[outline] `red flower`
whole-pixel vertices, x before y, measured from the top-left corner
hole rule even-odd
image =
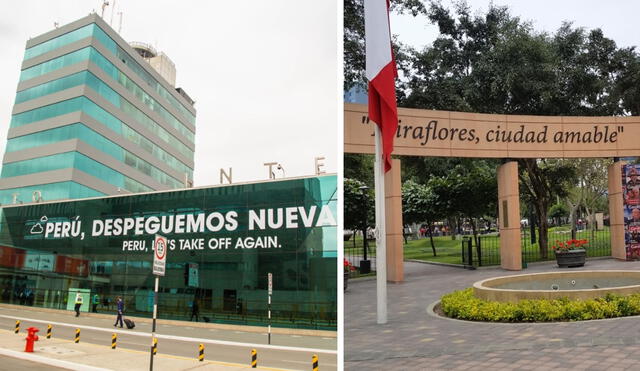
[[[580,240],[574,239],[569,240],[565,241],[567,242],[563,242],[556,240],[556,245],[552,246],[553,251],[558,251],[562,252],[581,248],[588,243],[587,239]]]

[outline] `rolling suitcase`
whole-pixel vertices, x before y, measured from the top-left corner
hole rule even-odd
[[[129,329],[133,329],[135,326],[135,324],[133,320],[128,319],[124,319],[124,322],[127,328]]]

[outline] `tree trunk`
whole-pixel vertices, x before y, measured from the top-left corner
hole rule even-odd
[[[577,214],[578,204],[570,204],[571,208],[570,214],[571,230],[571,239],[576,239]]]
[[[434,258],[436,255],[436,251],[433,239],[433,227],[432,223],[429,223],[429,227],[428,229],[430,240]]]
[[[356,246],[356,234],[357,230],[353,230],[353,248],[355,252]]]
[[[539,249],[540,255],[542,259],[548,259],[548,222],[546,213],[546,209],[544,203],[539,201],[537,205],[538,223],[538,230],[539,234],[538,238],[539,242]]]
[[[589,221],[589,228],[591,237],[591,241],[595,242],[595,235],[597,226],[596,225],[595,216],[592,209],[585,207],[585,211],[587,214],[587,218],[585,219]]]
[[[476,246],[478,246],[478,242],[479,238],[478,236],[476,222],[475,218],[471,218],[470,220],[471,222],[472,232],[474,240]]]
[[[454,230],[456,229],[455,224],[455,219],[453,218],[448,218],[449,231],[451,238],[451,240],[455,240],[456,231]]]
[[[535,232],[536,220],[535,213],[532,211],[530,211],[530,218],[529,222],[530,234],[531,234],[530,239],[531,245],[535,244],[537,240],[536,239],[536,230]]]
[[[402,231],[404,242],[404,244],[407,244],[408,242],[407,233],[405,232],[407,227],[406,224],[404,227],[403,225]]]

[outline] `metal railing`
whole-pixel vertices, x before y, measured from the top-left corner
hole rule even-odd
[[[376,246],[374,238],[367,241],[368,247],[365,261],[365,251],[364,242],[361,234],[356,233],[355,235],[345,236],[344,239],[344,259],[353,267],[349,272],[349,277],[352,278],[359,277],[365,275],[375,275],[376,269],[376,262],[375,249]]]
[[[483,235],[475,237],[469,236],[463,237],[461,244],[461,264],[470,267],[489,266],[500,265],[500,242],[499,235]],[[539,238],[537,232],[533,243],[528,229],[521,232],[521,246],[523,267],[528,263],[543,261],[548,261],[555,260],[555,255],[552,246],[557,244],[557,241],[565,242],[571,239],[571,230],[555,230],[548,234],[548,246],[546,258],[540,249],[538,244]],[[582,229],[577,231],[575,238],[579,240],[586,239],[588,242],[585,247],[587,254],[587,258],[609,256],[611,256],[610,234],[608,226],[601,230]]]

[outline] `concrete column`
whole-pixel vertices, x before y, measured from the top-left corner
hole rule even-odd
[[[401,182],[401,161],[397,159],[392,159],[392,168],[385,175],[385,201],[386,221],[387,281],[397,283],[402,282],[404,278],[403,259],[403,230],[402,207]]]
[[[520,213],[519,198],[518,175],[518,164],[514,161],[509,161],[498,168],[497,176],[498,180],[498,193],[499,215],[501,268],[508,270],[522,270],[522,265],[521,243],[520,232]]]
[[[622,162],[618,161],[608,166],[608,195],[610,222],[610,239],[612,256],[617,259],[626,260],[626,250],[624,234],[625,234],[624,227],[623,195],[622,182]]]

